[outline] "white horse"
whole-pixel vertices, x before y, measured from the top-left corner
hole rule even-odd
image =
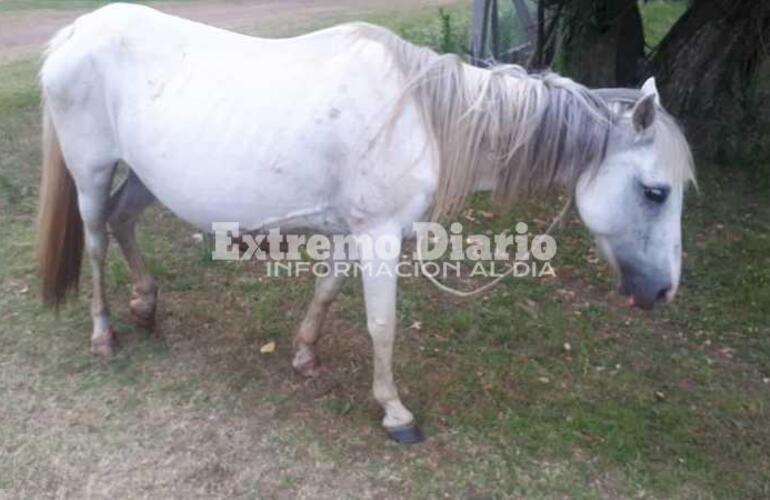
[[[40,74],[44,103],[44,157],[39,228],[39,256],[44,301],[57,307],[77,281],[84,243],[93,269],[92,350],[99,355],[112,355],[116,345],[104,293],[104,262],[110,227],[128,262],[133,280],[132,314],[144,323],[153,322],[158,288],[142,262],[134,238],[135,221],[142,209],[155,200],[205,232],[217,221],[235,221],[245,230],[262,231],[272,228],[400,239],[412,236],[413,222],[457,212],[470,192],[492,189],[501,200],[561,185],[573,191],[579,213],[635,304],[646,308],[675,296],[680,276],[680,226],[684,186],[693,178],[692,159],[686,142],[671,117],[660,108],[654,81],[648,81],[640,91],[592,91],[556,74],[533,76],[514,66],[479,69],[406,42],[384,29],[362,24],[344,25],[291,39],[267,40],[237,34],[166,15],[142,6],[113,4],[81,17],[53,38]],[[384,409],[383,425],[394,439],[407,443],[421,439],[412,415],[399,398],[390,365],[396,326],[396,273],[363,276],[367,324],[374,348],[374,397]],[[318,363],[314,348],[327,310],[340,289],[342,276],[319,277],[314,296],[296,335],[293,367],[307,375],[317,374]],[[126,181],[115,193],[110,189],[117,163],[121,162],[131,170]],[[371,257],[369,264],[394,268],[398,258]]]

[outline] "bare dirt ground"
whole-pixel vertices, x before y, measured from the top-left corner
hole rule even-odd
[[[447,5],[453,0],[252,0],[236,2],[184,2],[152,3],[154,7],[169,13],[224,28],[257,33],[267,29],[272,33],[289,33],[300,26],[305,26],[333,18],[347,19],[366,12]],[[57,30],[89,10],[85,9],[60,10],[56,8],[0,13],[0,64],[34,56]]]

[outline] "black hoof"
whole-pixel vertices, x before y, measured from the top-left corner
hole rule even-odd
[[[416,444],[425,440],[421,429],[415,425],[409,425],[409,426],[393,429],[387,429],[388,436],[394,441],[401,444]]]

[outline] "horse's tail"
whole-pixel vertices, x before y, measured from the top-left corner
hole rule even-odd
[[[78,285],[84,243],[83,222],[79,211],[76,186],[63,158],[56,131],[48,110],[44,105],[43,124],[43,159],[38,222],[37,255],[40,275],[42,282],[42,300],[47,305],[58,309],[70,289],[77,289]]]

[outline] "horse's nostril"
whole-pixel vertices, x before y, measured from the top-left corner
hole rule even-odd
[[[670,290],[671,290],[671,286],[667,286],[663,288],[657,293],[656,299],[660,302],[663,301],[667,301],[667,297]]]

